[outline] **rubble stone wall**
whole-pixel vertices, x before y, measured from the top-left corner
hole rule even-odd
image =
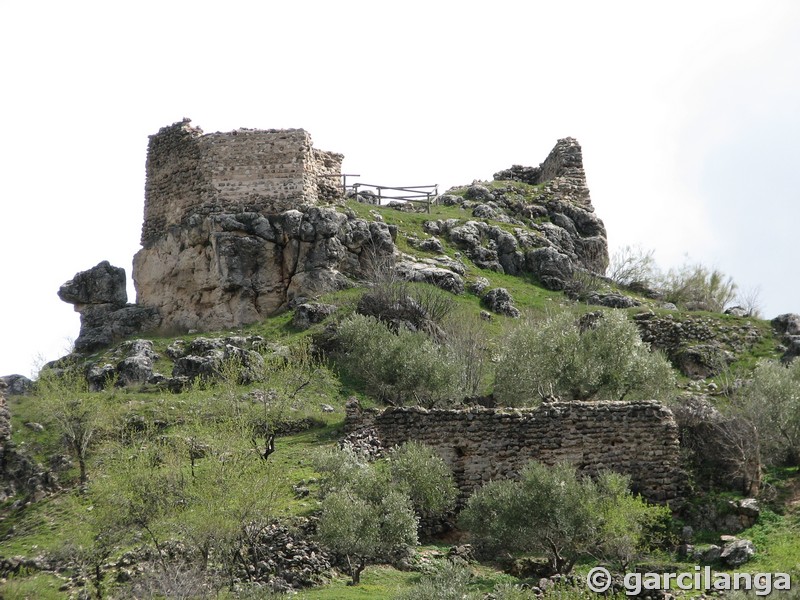
[[[473,408],[462,410],[427,410],[418,407],[362,410],[356,401],[348,404],[345,426],[347,432],[373,427],[385,448],[413,440],[432,446],[452,469],[463,496],[491,480],[516,478],[525,464],[533,458],[550,465],[567,460],[580,470],[591,474],[607,469],[629,475],[633,489],[653,502],[670,502],[681,497],[683,477],[679,464],[679,433],[671,411],[656,402],[553,402],[531,409],[497,409]]]
[[[205,134],[185,120],[162,129],[150,138],[146,170],[145,215],[142,233],[142,245],[147,247],[165,235],[171,227],[185,224],[187,218],[195,214],[205,215],[217,212],[253,212],[273,214],[296,208],[302,203],[313,204],[336,199],[340,194],[340,179],[342,155],[313,148],[310,135],[303,129],[270,130],[240,129],[233,132]]]

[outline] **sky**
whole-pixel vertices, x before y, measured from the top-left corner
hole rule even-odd
[[[696,261],[729,273],[743,290],[757,290],[765,318],[800,310],[799,251],[795,229],[800,221],[800,191],[795,181],[800,169],[800,3],[791,0],[617,1],[407,1],[391,3],[347,1],[159,1],[115,2],[0,0],[0,223],[0,373],[32,376],[43,362],[66,354],[79,331],[79,315],[55,295],[62,282],[104,260],[125,268],[130,280],[132,255],[139,249],[148,135],[187,116],[205,132],[296,127],[309,130],[316,147],[345,154],[344,171],[362,174],[362,181],[387,185],[439,185],[441,190],[482,179],[514,164],[539,165],[559,137],[575,137],[581,143],[589,188],[597,214],[605,221],[611,253],[627,244],[653,250],[663,269]]]

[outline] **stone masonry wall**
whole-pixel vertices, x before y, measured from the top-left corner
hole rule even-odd
[[[428,410],[417,407],[363,410],[355,400],[347,405],[345,428],[347,433],[373,427],[386,448],[414,440],[433,446],[452,469],[463,496],[491,480],[515,478],[528,460],[535,459],[551,465],[566,460],[582,471],[592,474],[607,469],[630,475],[633,490],[654,502],[670,502],[680,498],[683,478],[679,465],[679,444],[678,429],[671,412],[657,402],[549,402],[533,409],[504,409]]]
[[[569,138],[558,139],[556,144],[547,157],[538,167],[531,167],[515,165],[510,168],[494,174],[494,180],[517,180],[534,185],[547,184],[544,191],[547,195],[578,204],[593,211],[582,159],[582,148],[575,138]]]
[[[147,247],[166,234],[170,227],[184,224],[187,218],[195,214],[205,215],[217,212],[252,212],[274,214],[298,207],[302,203],[314,204],[321,200],[330,201],[338,198],[342,155],[314,149],[310,135],[302,129],[274,130],[240,129],[233,132],[205,134],[185,120],[162,129],[150,138],[146,170],[145,215],[142,233],[142,245]]]

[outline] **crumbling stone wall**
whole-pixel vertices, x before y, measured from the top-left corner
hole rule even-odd
[[[679,464],[679,434],[672,412],[656,402],[553,402],[531,409],[489,409],[478,407],[462,410],[428,410],[418,407],[363,410],[356,400],[347,405],[345,428],[347,432],[373,427],[385,448],[413,440],[432,446],[453,470],[458,485],[464,497],[483,484],[496,479],[515,478],[526,463],[534,458],[549,465],[566,460],[591,475],[607,468],[630,476],[633,489],[651,501],[670,502],[681,498],[683,477]]]
[[[547,184],[545,191],[564,200],[588,207],[592,207],[582,159],[582,149],[576,139],[568,137],[558,140],[546,159],[537,167],[529,167],[518,165],[514,165],[510,168],[494,174],[494,180],[512,180],[521,181],[532,185]]]
[[[150,138],[146,168],[145,215],[142,233],[142,245],[147,247],[166,234],[170,227],[184,224],[189,217],[196,214],[205,215],[217,212],[253,212],[274,214],[295,208],[300,204],[334,200],[341,196],[340,181],[342,155],[313,148],[311,136],[303,129],[274,130],[240,129],[233,132],[204,134],[200,128],[191,126],[189,118],[164,128]]]

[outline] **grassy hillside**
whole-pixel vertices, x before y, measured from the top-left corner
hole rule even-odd
[[[339,307],[326,321],[302,332],[292,327],[290,311],[242,329],[180,336],[187,343],[200,337],[261,336],[265,368],[258,381],[241,386],[234,371],[208,381],[197,379],[184,391],[175,394],[153,383],[91,392],[76,380],[41,386],[32,395],[9,397],[15,447],[57,471],[61,489],[34,503],[11,497],[0,508],[0,558],[38,559],[37,565],[9,568],[1,587],[3,598],[75,598],[97,593],[90,576],[94,564],[104,573],[100,588],[106,597],[125,597],[132,593],[131,575],[120,575],[120,561],[128,554],[181,542],[185,558],[202,556],[207,541],[229,534],[245,518],[291,523],[317,515],[320,473],[314,470],[313,455],[318,449],[335,447],[342,436],[345,402],[354,395],[370,406],[381,403],[335,362],[316,355],[313,345],[329,323],[340,322],[354,312],[364,288],[339,291],[318,299]],[[794,468],[769,471],[760,522],[737,536],[753,539],[759,554],[746,568],[750,571],[784,571],[800,574],[800,477]],[[443,560],[449,547],[461,539],[459,531],[420,546],[412,562],[418,569],[402,571],[387,565],[368,566],[360,586],[347,586],[347,578],[334,572],[322,585],[300,592],[299,598],[320,599],[390,598],[420,582],[421,574]],[[631,316],[647,311],[679,320],[703,318],[711,330],[728,332],[745,323],[760,332],[757,342],[738,351],[726,370],[699,383],[680,376],[675,392],[727,387],[732,379],[748,377],[759,359],[780,357],[769,322],[714,313],[685,313],[665,310],[655,300],[625,290],[642,305],[624,310]],[[486,277],[490,288],[506,287],[524,318],[534,323],[547,315],[569,310],[575,317],[598,308],[541,287],[529,276],[516,277],[478,268],[443,239],[445,255],[464,264],[466,283]],[[421,259],[436,255],[418,249],[413,241],[428,238],[423,222],[434,219],[471,219],[469,213],[459,206],[434,206],[430,215],[350,202],[347,208],[368,219],[379,218],[398,227],[398,249]],[[66,398],[77,398],[92,410],[86,418],[95,432],[86,452],[88,484],[80,485],[78,463],[68,450],[53,408]],[[480,320],[488,353],[501,354],[506,334],[518,321],[498,314],[481,321],[481,298],[470,291],[452,298],[454,318]],[[467,588],[479,598],[501,584],[539,582],[508,574],[508,560],[469,564],[473,577]],[[675,545],[656,548],[641,562],[673,565],[690,571],[696,561],[679,557]],[[174,365],[167,352],[175,337],[149,337],[158,356],[153,370],[169,376]],[[206,590],[208,597],[268,597],[267,592],[233,588],[221,573],[218,586]],[[256,436],[251,423],[258,421],[275,432],[275,451],[264,461],[259,455],[266,440]],[[118,358],[113,348],[84,359],[92,364],[114,363]],[[711,544],[721,532],[709,529],[695,532],[695,539]],[[724,502],[737,497],[728,492],[696,502]],[[608,291],[619,291],[611,282],[599,279],[590,283]],[[482,383],[481,394],[493,391],[491,369]],[[535,196],[537,189],[519,183],[519,195]],[[577,566],[577,574],[585,574],[594,563],[588,560]],[[678,517],[670,526],[672,535],[678,537],[682,524]],[[209,570],[221,557],[205,556]],[[151,589],[148,597],[162,597]]]

